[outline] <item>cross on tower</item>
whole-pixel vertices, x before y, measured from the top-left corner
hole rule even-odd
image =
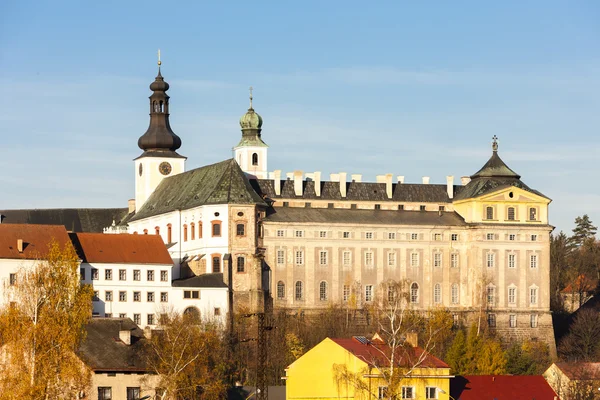
[[[250,97],[249,95],[250,103],[250,109],[253,109],[253,103],[252,105],[253,97],[252,93],[253,91],[253,87],[251,86],[249,87]]]
[[[493,139],[492,144],[492,148],[494,152],[497,152],[498,150],[498,138],[495,134],[492,139]]]

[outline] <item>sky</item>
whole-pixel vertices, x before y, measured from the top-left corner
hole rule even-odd
[[[423,176],[431,176],[431,183],[445,183],[446,175],[462,176],[474,174],[491,156],[491,136],[499,136],[499,155],[531,187],[551,198],[549,223],[570,234],[576,217],[587,213],[596,225],[600,224],[600,3],[595,1],[415,2],[302,1],[296,2],[104,1],[100,2],[8,0],[0,3],[0,208],[125,207],[134,194],[134,158],[142,154],[136,143],[149,124],[148,86],[157,74],[157,49],[162,49],[162,74],[171,86],[171,127],[184,141],[179,153],[188,157],[187,170],[230,158],[241,134],[237,120],[248,108],[248,86],[254,86],[254,108],[263,118],[263,139],[269,146],[269,170],[335,173],[363,174],[363,181],[374,181],[378,174],[405,175],[407,183],[420,183]]]

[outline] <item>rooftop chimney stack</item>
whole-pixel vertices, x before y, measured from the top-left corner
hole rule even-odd
[[[321,195],[321,172],[319,171],[317,171],[313,173],[314,178],[313,178],[315,189],[315,193],[317,197],[320,197]]]
[[[273,180],[275,193],[277,196],[281,195],[281,170],[275,170],[273,173]]]
[[[340,193],[343,199],[344,197],[345,199],[347,192],[346,194],[347,189],[346,185],[347,181],[347,173],[345,172],[340,172],[339,175],[339,179],[340,185],[339,183],[340,189]]]
[[[406,337],[405,341],[413,347],[418,347],[418,336],[417,332],[409,332],[406,335]]]
[[[405,180],[405,176],[397,176],[397,182],[400,184],[404,184]]]
[[[461,179],[461,183],[464,187],[465,186],[471,181],[471,178],[468,176],[462,176]]]
[[[303,194],[303,171],[297,170],[293,172],[294,188],[295,195],[301,197]]]
[[[352,174],[351,177],[352,182],[356,182],[358,183],[362,182],[362,174]]]
[[[393,179],[393,175],[390,173],[385,175],[386,192],[388,199],[392,199],[393,195],[393,185],[392,183]]]
[[[428,185],[430,181],[430,177],[426,176],[423,176],[422,178],[422,182],[424,185]]]
[[[128,202],[128,212],[131,213],[135,211],[136,209],[135,203],[135,199],[129,199]]]
[[[23,239],[18,239],[17,242],[17,249],[19,253],[23,253],[24,248],[23,247]]]
[[[129,330],[121,329],[119,332],[119,339],[124,343],[127,345],[131,345],[131,331]]]
[[[453,199],[454,191],[454,187],[453,189],[454,183],[454,176],[448,176],[446,177],[447,183],[447,192],[449,199]]]

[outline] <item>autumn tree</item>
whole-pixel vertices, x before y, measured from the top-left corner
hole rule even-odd
[[[0,342],[3,346],[3,356],[0,360],[0,399],[72,399],[89,386],[91,375],[77,356],[76,352],[84,335],[84,326],[91,316],[93,291],[90,286],[80,284],[78,258],[72,246],[67,244],[63,249],[56,242],[52,242],[46,254],[31,266],[21,268],[17,274],[16,284],[10,287],[8,294],[10,303],[0,310]]]
[[[506,357],[507,361],[506,372],[512,375],[541,375],[551,364],[548,345],[540,341],[526,340],[520,343],[511,343],[506,351]]]
[[[558,235],[550,235],[550,303],[552,311],[559,311],[563,310],[563,301],[561,295],[562,289],[566,286],[569,261],[571,257],[572,246],[570,244],[569,239],[565,233],[561,231]]]
[[[465,339],[465,335],[461,330],[457,333],[447,353],[446,360],[451,367],[453,373],[461,375],[504,374],[506,370],[507,364],[506,356],[500,341],[488,332],[484,331],[478,333],[478,328],[475,322],[469,329]]]

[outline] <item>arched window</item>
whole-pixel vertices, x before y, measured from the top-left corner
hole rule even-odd
[[[160,227],[156,226],[155,229],[155,233],[156,235],[160,235]]]
[[[198,222],[198,237],[200,240],[203,236],[202,229],[202,222]]]
[[[327,301],[328,297],[327,288],[327,282],[323,281],[321,281],[319,287],[319,297],[320,301]]]
[[[190,228],[191,240],[195,240],[195,225],[192,221],[192,223],[190,223]]]
[[[144,235],[147,235],[148,234],[148,230],[146,229],[143,230]]]
[[[279,281],[277,284],[277,298],[280,299],[284,299],[285,297],[285,285],[283,281]]]
[[[257,166],[258,164],[258,155],[257,153],[253,153],[252,156],[252,164],[253,166]]]
[[[295,299],[298,300],[303,300],[303,285],[302,281],[297,281],[295,285]]]
[[[161,113],[164,112],[164,104],[162,100],[161,100],[159,104],[159,110]]]
[[[416,283],[412,283],[410,289],[410,299],[411,303],[418,303],[419,299],[419,285],[415,282]]]
[[[454,283],[451,288],[451,300],[452,304],[458,304],[459,300],[459,288],[458,284]]]
[[[188,238],[188,228],[187,224],[184,224],[183,227],[183,241],[186,242],[187,242]]]
[[[508,207],[507,215],[507,219],[510,220],[515,220],[515,208],[513,207]]]
[[[172,226],[173,225],[169,224],[167,226],[167,243],[172,243]]]
[[[156,101],[153,101],[152,107],[154,112],[158,112],[159,110],[158,105]]]
[[[434,287],[434,303],[438,304],[441,303],[441,285],[438,283],[436,283]]]
[[[236,224],[236,235],[239,236],[245,236],[245,224],[241,223],[237,223],[239,224]]]
[[[192,306],[185,309],[183,313],[184,315],[189,317],[190,318],[194,321],[199,321],[200,319],[200,312],[198,309],[198,308]]]
[[[486,219],[490,220],[494,219],[494,208],[492,206],[488,206],[487,208],[486,206]]]
[[[217,273],[221,272],[221,258],[219,254],[212,256],[212,271],[213,273]]]
[[[237,259],[237,272],[245,272],[245,258],[242,256],[238,256]]]

